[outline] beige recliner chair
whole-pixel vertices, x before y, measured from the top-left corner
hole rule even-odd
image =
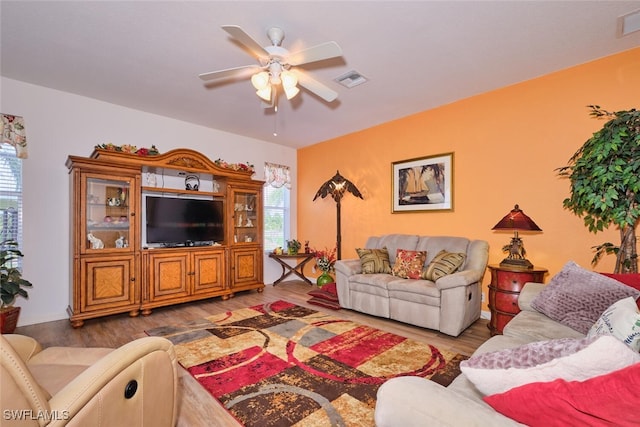
[[[0,382],[1,422],[2,426],[133,426],[175,426],[177,413],[177,363],[174,349],[170,341],[157,337],[140,338],[117,349],[97,348],[53,347],[43,349],[35,339],[20,335],[0,335],[0,353],[1,369]]]

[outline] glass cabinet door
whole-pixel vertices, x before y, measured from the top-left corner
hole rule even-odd
[[[131,198],[132,180],[125,178],[121,180],[115,179],[105,179],[94,177],[87,177],[84,198],[85,209],[84,214],[85,239],[83,245],[83,252],[110,249],[127,250],[136,243],[131,241],[134,237],[132,221],[133,221],[133,211],[131,207],[136,202]]]
[[[259,243],[260,241],[258,222],[258,194],[255,192],[249,192],[235,191],[233,194],[234,218],[234,243]]]

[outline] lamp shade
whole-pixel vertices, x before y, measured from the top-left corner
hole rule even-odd
[[[521,210],[517,204],[516,204],[513,209],[492,228],[492,230],[512,230],[535,231],[543,231],[536,223]]]
[[[271,100],[271,96],[272,90],[270,85],[269,85],[264,88],[256,91],[256,94],[265,101],[268,102]]]
[[[294,87],[289,87],[283,86],[286,97],[289,100],[296,96],[299,92],[299,90],[297,87],[293,86]]]
[[[298,82],[298,80],[294,73],[291,72],[287,70],[283,70],[280,76],[282,84],[284,88],[291,88],[296,86]]]
[[[256,90],[260,90],[264,89],[269,86],[270,86],[270,77],[268,73],[264,71],[263,71],[253,75],[251,78],[251,82],[254,87]]]

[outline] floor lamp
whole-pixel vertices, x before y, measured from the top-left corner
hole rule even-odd
[[[363,199],[362,195],[355,185],[350,181],[340,175],[339,170],[331,179],[323,183],[313,199],[314,202],[318,197],[324,198],[330,194],[336,203],[337,213],[337,238],[336,242],[337,254],[337,259],[341,260],[341,200],[346,192],[348,192],[359,198]]]

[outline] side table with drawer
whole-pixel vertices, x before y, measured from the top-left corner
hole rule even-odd
[[[542,283],[547,272],[547,269],[536,267],[530,269],[516,268],[508,266],[488,265],[491,272],[491,283],[489,286],[489,308],[491,312],[491,320],[487,327],[491,330],[491,335],[502,334],[503,329],[512,318],[521,311],[518,306],[518,297],[525,283],[530,282],[535,282]]]

